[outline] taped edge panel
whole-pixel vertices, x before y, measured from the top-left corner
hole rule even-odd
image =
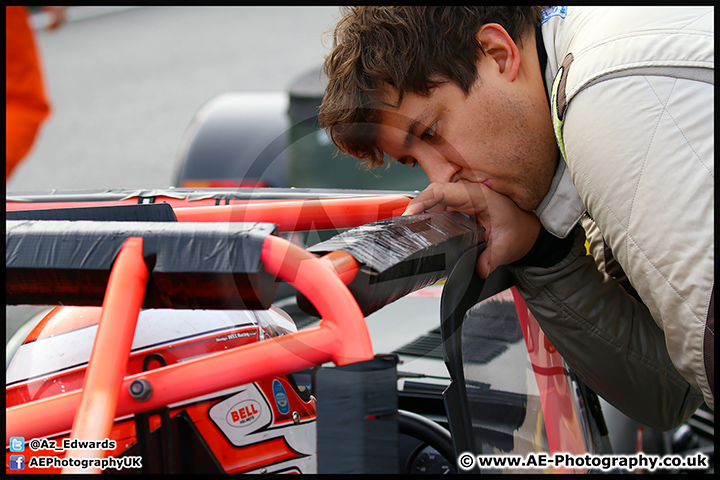
[[[358,274],[348,287],[366,316],[373,312],[411,292],[432,284],[445,277],[466,250],[479,244],[484,244],[484,228],[476,225],[475,220],[459,212],[436,212],[409,216],[395,217],[348,230],[326,241],[312,246],[308,250],[319,255],[339,250],[349,253],[362,265]],[[302,296],[298,294],[298,306],[309,314],[315,311]]]
[[[101,305],[112,264],[124,241],[130,237],[143,237],[143,255],[151,273],[143,308],[203,308],[214,309],[269,308],[279,284],[274,277],[266,272],[260,260],[264,239],[278,230],[274,224],[260,223],[245,224],[241,223],[223,224],[205,223],[144,222],[43,221],[6,221],[6,304],[37,304]]]

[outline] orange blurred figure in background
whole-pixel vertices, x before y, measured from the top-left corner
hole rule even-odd
[[[6,183],[14,169],[30,150],[41,125],[51,112],[43,81],[42,72],[35,40],[28,18],[28,8],[24,6],[6,6]],[[66,7],[42,7],[51,16],[48,28],[55,29],[66,20]]]

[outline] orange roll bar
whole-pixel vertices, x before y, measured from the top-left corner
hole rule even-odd
[[[321,261],[329,265],[337,273],[341,280],[345,285],[349,285],[353,280],[358,272],[359,266],[358,262],[353,256],[346,252],[338,250],[329,253],[321,257]]]
[[[143,258],[143,238],[132,237],[127,239],[120,250],[110,274],[96,335],[85,375],[81,396],[72,428],[71,438],[81,440],[101,440],[109,437],[113,425],[119,393],[127,366],[138,316],[141,309],[148,281],[148,270]],[[70,450],[65,454],[69,458],[101,458],[107,455],[104,450]],[[66,467],[62,473],[101,473],[100,468],[83,470]]]
[[[335,272],[328,269],[322,261],[301,247],[278,237],[268,236],[263,246],[262,257],[268,271],[296,286],[316,308],[321,317],[319,327],[333,331],[337,343],[330,359],[337,365],[343,365],[373,359],[373,352],[369,334],[361,311],[355,299]],[[271,260],[270,266],[266,260]]]
[[[255,202],[244,204],[198,207],[174,207],[174,212],[178,220],[184,222],[263,222],[276,223],[280,232],[349,228],[391,217],[400,216],[405,210],[410,198],[403,195],[383,195],[382,196],[301,200],[262,202]]]
[[[115,416],[119,417],[175,403],[217,391],[253,382],[262,378],[289,373],[330,361],[338,365],[373,359],[374,355],[369,335],[359,306],[338,276],[314,255],[280,237],[268,236],[263,246],[261,257],[267,271],[290,283],[308,298],[319,312],[322,318],[318,326],[224,351],[125,377],[121,386]],[[80,404],[81,392],[76,391],[12,407],[6,410],[6,446],[10,436],[22,435],[26,438],[36,438],[67,431]],[[144,402],[138,402],[129,395],[130,383],[143,378],[152,385],[152,396]],[[49,411],[54,413],[49,416],[44,414]],[[117,371],[125,370],[116,366]]]

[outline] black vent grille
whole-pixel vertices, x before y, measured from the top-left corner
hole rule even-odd
[[[520,341],[523,337],[517,317],[514,302],[491,300],[477,305],[469,310],[463,324],[463,345],[472,345],[472,349],[464,349],[463,355],[467,361],[478,364],[486,364],[509,348],[508,345]],[[413,356],[443,359],[442,342],[440,326],[395,351],[394,353]]]
[[[393,353],[422,357],[428,356],[427,357],[443,359],[442,342],[439,326],[437,329],[433,330],[411,342],[397,350]]]

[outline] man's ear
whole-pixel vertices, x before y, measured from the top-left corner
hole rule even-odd
[[[506,76],[509,81],[514,81],[518,74],[520,69],[520,55],[519,48],[507,32],[501,25],[494,23],[484,24],[477,32],[476,37],[488,57],[498,65],[500,74]]]

